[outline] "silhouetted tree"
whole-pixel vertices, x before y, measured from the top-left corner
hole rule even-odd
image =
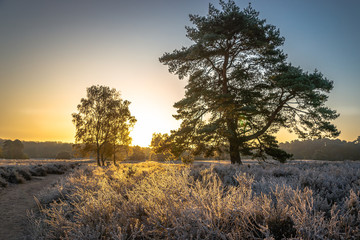
[[[144,149],[139,146],[135,146],[133,147],[132,148],[132,153],[129,158],[130,158],[130,160],[138,161],[142,161],[146,159],[146,155],[144,151]]]
[[[172,133],[172,137],[175,143],[184,150],[192,150],[196,156],[199,152],[212,153],[226,146],[229,150],[231,162],[241,164],[240,153],[264,159],[269,155],[276,159],[283,161],[291,156],[278,148],[277,141],[273,135],[282,127],[286,127],[298,134],[301,138],[322,137],[336,137],[339,133],[336,127],[329,122],[338,116],[337,112],[324,106],[327,99],[327,94],[333,87],[333,83],[325,78],[317,71],[310,73],[304,72],[299,68],[286,63],[286,56],[279,47],[283,45],[284,39],[274,25],[267,24],[251,6],[242,10],[231,0],[226,2],[220,0],[221,11],[210,4],[207,16],[190,15],[190,20],[195,26],[186,28],[188,37],[194,44],[189,47],[184,47],[171,53],[166,53],[159,59],[161,63],[168,65],[170,72],[178,75],[180,79],[188,77],[185,97],[173,106],[178,109],[175,118],[182,121],[180,128]]]
[[[7,140],[3,142],[3,157],[7,159],[24,159],[28,158],[23,152],[24,147],[21,141],[17,139],[13,141],[9,140]]]
[[[77,106],[78,112],[72,114],[74,123],[76,127],[76,132],[75,139],[77,143],[83,143],[84,148],[90,150],[95,148],[96,153],[97,163],[99,166],[104,165],[105,158],[108,156],[112,145],[123,141],[120,138],[128,139],[129,129],[136,121],[134,117],[130,115],[128,107],[130,102],[121,100],[119,92],[106,86],[100,86],[98,85],[87,88],[87,97],[81,99],[81,103]],[[129,140],[124,142],[129,143]]]
[[[72,157],[70,153],[65,151],[61,151],[63,152],[59,152],[56,157],[56,159],[71,159],[71,157]]]
[[[72,154],[72,144],[70,143],[54,142],[55,141],[41,142],[27,141],[23,141],[24,149],[24,153],[31,158],[56,158],[58,152],[68,152]]]
[[[154,133],[153,132],[151,143],[150,145],[151,149],[151,155],[150,160],[155,161],[168,161],[176,159],[175,158],[174,154],[170,151],[173,149],[164,145],[168,144],[166,145],[171,146],[173,145],[166,141],[168,140],[169,136],[168,134]]]
[[[116,153],[119,152],[123,151],[125,147],[130,145],[132,141],[132,139],[130,136],[130,132],[136,122],[136,120],[134,116],[132,116],[129,110],[129,106],[130,102],[126,100],[122,102],[121,103],[120,107],[116,108],[115,110],[118,117],[113,120],[112,122],[112,126],[110,136],[110,143],[112,148],[113,158],[113,163],[116,164]]]

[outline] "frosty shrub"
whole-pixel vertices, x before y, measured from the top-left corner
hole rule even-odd
[[[31,174],[28,168],[24,167],[19,167],[16,171],[26,180],[31,180],[32,178]]]
[[[15,169],[11,169],[9,173],[10,173],[7,180],[10,183],[18,184],[23,183],[26,181],[22,175],[18,173]]]
[[[69,170],[74,168],[78,164],[74,163],[48,163],[50,164],[38,165],[40,164],[34,165],[22,165],[0,166],[0,187],[7,187],[8,183],[17,184],[24,183],[30,180],[35,176],[45,176],[48,174],[62,174]]]
[[[29,171],[30,169],[31,175],[36,176],[46,176],[47,174],[46,168],[44,166],[40,165],[33,165],[35,166],[30,166]]]
[[[360,200],[359,163],[354,162],[336,163],[298,163],[282,165],[258,165],[240,166],[216,165],[191,166],[148,162],[136,164],[122,164],[116,167],[92,167],[74,172],[55,187],[39,198],[39,212],[30,215],[32,239],[285,239],[291,238],[300,239],[360,239]]]
[[[3,188],[8,186],[8,184],[6,180],[2,177],[0,175],[0,188]]]

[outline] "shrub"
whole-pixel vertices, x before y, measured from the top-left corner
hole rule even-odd
[[[32,178],[31,174],[28,168],[22,167],[20,169],[19,167],[16,171],[26,180],[31,180]]]
[[[11,170],[9,175],[8,179],[7,179],[9,183],[13,183],[17,184],[21,183],[25,183],[26,180],[24,179],[22,175],[17,172],[17,171],[13,169],[14,170]]]
[[[8,184],[6,180],[2,177],[0,175],[0,187],[3,187],[4,188],[8,186]]]
[[[34,165],[36,166],[31,166],[30,169],[29,169],[32,176],[46,176],[47,174],[47,172],[44,166],[40,165]]]
[[[42,204],[39,216],[33,215],[31,220],[34,239],[190,239],[281,239],[285,238],[308,239],[356,239],[360,237],[360,197],[358,171],[360,163],[332,164],[324,164],[304,163],[284,165],[227,166],[223,165],[189,167],[182,165],[147,162],[140,164],[123,164],[117,166],[90,168],[74,172],[55,189],[51,190],[48,198],[41,198]],[[321,187],[334,188],[332,193],[323,191]],[[307,175],[309,181],[303,186]],[[321,206],[325,202],[330,208]]]
[[[8,171],[7,172],[6,168],[2,167],[0,167],[0,177],[2,177],[4,179],[8,179],[9,175],[10,175]]]

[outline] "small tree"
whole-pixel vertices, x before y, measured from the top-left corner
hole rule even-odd
[[[129,129],[136,121],[134,117],[130,115],[128,107],[130,103],[129,101],[124,101],[120,98],[120,94],[116,89],[98,85],[87,88],[87,97],[81,99],[81,103],[77,107],[78,113],[72,113],[73,121],[76,128],[75,143],[82,143],[82,145],[78,145],[90,151],[94,149],[96,153],[96,157],[98,166],[104,165],[106,157],[112,153],[110,149],[114,150],[114,148],[110,148],[120,142],[123,143],[123,138],[129,145]]]
[[[159,61],[168,66],[170,72],[178,75],[180,79],[188,77],[185,97],[173,106],[178,109],[175,118],[182,121],[180,128],[172,133],[173,141],[184,150],[190,150],[197,154],[204,151],[207,155],[227,146],[230,156],[231,162],[241,164],[240,153],[264,159],[269,155],[276,159],[283,161],[291,156],[278,148],[274,134],[282,127],[288,128],[302,138],[336,137],[340,133],[330,121],[336,119],[339,115],[335,111],[325,106],[327,95],[333,87],[333,83],[327,79],[319,72],[308,73],[297,67],[292,66],[286,62],[286,56],[280,48],[284,44],[284,39],[276,27],[259,18],[259,13],[250,6],[241,11],[233,0],[225,1],[220,0],[221,9],[216,9],[211,3],[207,16],[190,15],[190,20],[195,27],[186,27],[188,38],[194,43],[190,46],[181,48],[170,53],[165,53]]]

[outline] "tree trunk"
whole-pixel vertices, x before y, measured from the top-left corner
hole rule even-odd
[[[105,166],[105,162],[104,153],[103,154],[102,152],[101,157],[102,166]]]
[[[100,166],[101,166],[100,157],[100,150],[98,145],[97,148],[97,165]]]
[[[242,164],[242,163],[239,150],[239,144],[238,137],[236,132],[237,128],[237,121],[233,119],[228,117],[227,120],[227,127],[230,134],[228,137],[228,139],[230,147],[230,156],[231,164]]]
[[[239,150],[239,145],[237,141],[238,140],[231,138],[233,139],[229,139],[230,149],[230,156],[231,164],[242,164],[241,158]]]
[[[114,142],[113,149],[113,162],[116,167],[116,146]]]

